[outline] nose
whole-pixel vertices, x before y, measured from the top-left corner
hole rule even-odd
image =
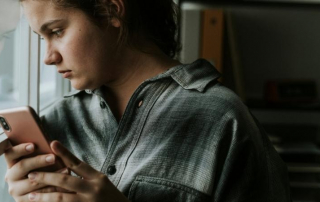
[[[46,54],[45,53],[44,63],[47,65],[54,65],[58,64],[62,61],[62,57],[60,53],[58,51],[51,48],[47,47]]]

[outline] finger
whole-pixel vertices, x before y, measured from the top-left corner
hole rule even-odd
[[[57,192],[57,188],[52,186],[48,186],[37,190],[33,190],[34,192],[39,193],[48,193]],[[30,193],[31,192],[28,192],[24,194]]]
[[[35,157],[23,159],[16,163],[13,167],[9,169],[6,178],[12,181],[14,181],[19,180],[24,178],[27,174],[33,170],[37,169],[51,165],[55,163],[55,156],[52,154],[48,154],[50,155],[40,155]]]
[[[34,191],[43,193],[56,192],[70,192],[68,190],[56,187],[47,187],[49,186],[45,184],[41,184],[35,181],[31,181],[28,179],[22,179],[24,180],[15,181],[11,182],[9,188],[9,192],[11,195],[20,196]],[[64,171],[63,169],[60,173],[64,174],[68,174],[68,170],[66,168]]]
[[[46,187],[39,189],[33,192],[40,193],[50,193],[57,192],[70,193],[74,193],[76,192],[72,192],[68,190],[57,187],[51,186],[47,186],[49,187]],[[32,191],[28,192],[29,193]]]
[[[26,156],[32,153],[33,153],[34,149],[34,145],[31,143],[24,143],[26,144],[22,144],[9,148],[5,153],[5,157],[7,164],[8,168],[11,168],[21,157]]]
[[[51,186],[59,187],[63,189],[68,190],[72,192],[78,192],[82,193],[91,192],[92,188],[92,187],[87,181],[73,176],[57,173],[36,172],[33,172],[28,175],[29,180],[34,183],[43,184]]]
[[[50,192],[48,191],[51,189],[52,191],[55,189],[50,188],[50,189],[48,189],[47,188],[48,193],[43,192],[40,190],[27,194],[15,197],[15,201],[24,201],[22,202],[32,201],[51,202],[61,202],[65,201],[66,202],[81,202],[78,197],[75,193],[66,193],[70,195],[70,197],[64,194],[62,197],[63,201],[62,200],[60,201],[59,198],[59,193],[63,193],[61,192],[57,193],[58,192]],[[55,196],[56,196],[55,199],[50,200],[50,196]],[[71,200],[71,194],[75,196],[77,197]],[[55,193],[54,195],[53,194],[51,195],[50,193]],[[33,194],[36,197],[32,197]]]
[[[8,150],[12,145],[10,143],[9,139],[2,140],[1,133],[0,134],[0,156],[6,152],[6,150]]]
[[[81,202],[79,195],[71,193],[63,193],[59,192],[53,193],[37,193],[33,192],[33,193],[28,194],[28,199],[30,199],[26,201],[33,201],[50,202]]]
[[[101,175],[101,173],[97,171],[90,166],[84,162],[83,162],[76,157],[67,149],[60,143],[57,141],[53,141],[51,144],[52,151],[59,157],[60,157],[64,164],[71,170],[78,175],[83,177],[85,179],[93,179]]]
[[[47,187],[40,189],[35,192],[40,193],[44,193],[59,192],[70,193],[74,193],[74,192],[58,187],[50,186],[48,187]],[[63,169],[59,171],[56,172],[59,173],[70,175],[70,173],[69,169],[65,169],[67,168]],[[29,193],[32,191],[27,192]],[[28,181],[30,181],[29,178]]]
[[[24,180],[15,181],[10,183],[9,190],[10,195],[15,196],[19,196],[24,195],[31,192],[41,189],[47,186],[47,185],[36,183],[38,182],[32,182],[28,179],[24,179]]]

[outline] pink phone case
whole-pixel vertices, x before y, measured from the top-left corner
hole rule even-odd
[[[31,157],[43,154],[48,154],[52,153],[50,146],[50,141],[42,129],[40,119],[36,113],[32,108],[28,106],[23,106],[25,107],[21,107],[3,110],[0,111],[0,124],[8,138],[13,146],[23,143],[34,143],[35,147],[35,151],[30,155],[25,157]],[[64,167],[62,161],[58,158],[56,158],[56,163],[47,167],[44,167],[40,169],[37,169],[37,171],[54,172],[60,170]]]

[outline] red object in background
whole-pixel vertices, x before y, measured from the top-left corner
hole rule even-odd
[[[271,80],[273,81],[268,81],[265,86],[265,98],[268,103],[278,104],[291,103],[310,103],[317,102],[317,93],[316,82],[312,80]]]

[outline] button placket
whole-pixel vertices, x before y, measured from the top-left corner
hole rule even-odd
[[[114,165],[112,165],[108,167],[107,170],[107,174],[110,175],[114,175],[117,171],[116,166]]]
[[[148,102],[154,103],[170,83],[167,85],[161,86],[161,88],[156,88],[155,91],[152,90],[152,86],[149,87],[151,92],[155,93],[146,94],[147,89],[136,91],[134,95],[139,94],[139,96],[133,96],[136,98],[130,101],[126,110],[128,110],[123,117],[120,123],[118,131],[116,136],[104,163],[102,167],[103,172],[108,175],[113,184],[117,186],[120,181],[125,169],[127,169],[127,162],[130,155],[135,148],[138,140],[141,134],[142,127],[143,123],[148,116],[148,113],[151,109],[153,105]],[[119,142],[126,145],[125,149],[120,149],[115,145]],[[133,127],[131,130],[137,131],[133,133],[129,133],[129,128],[123,126],[127,126],[129,125],[135,125],[138,127]],[[111,176],[110,174],[113,168],[111,168],[112,165],[116,165],[115,173]],[[131,115],[138,115],[139,113],[139,117],[135,117]]]

